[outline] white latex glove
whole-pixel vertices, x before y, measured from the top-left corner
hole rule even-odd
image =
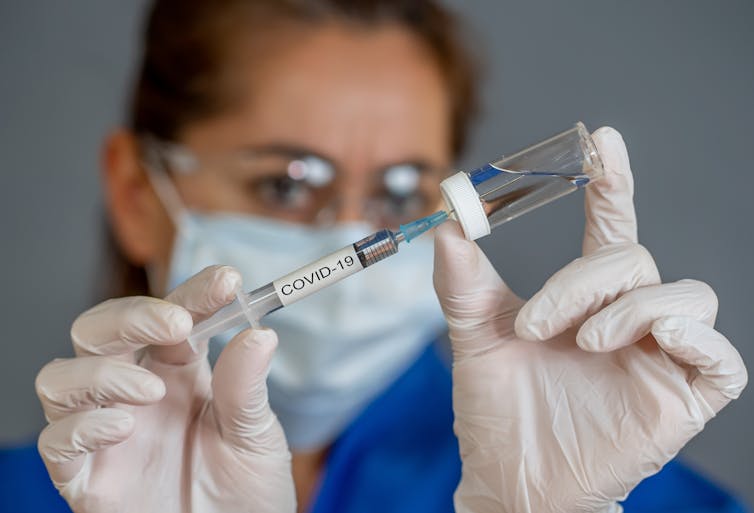
[[[437,229],[434,283],[449,325],[453,354],[453,403],[463,468],[455,499],[457,512],[536,513],[621,511],[618,504],[642,479],[659,471],[727,402],[738,397],[748,380],[742,359],[725,337],[713,329],[717,308],[716,296],[708,285],[691,279],[662,285],[651,255],[637,243],[632,177],[623,140],[615,130],[603,127],[593,135],[607,175],[587,188],[584,255],[555,274],[527,304],[508,289],[476,244],[465,240],[457,224],[449,222]]]
[[[171,293],[165,300],[145,297],[131,297],[106,301],[79,316],[70,331],[78,358],[53,360],[40,371],[35,384],[49,424],[40,435],[38,448],[55,485],[76,513],[111,512],[295,512],[295,496],[290,466],[290,455],[281,427],[267,403],[266,377],[278,337],[270,330],[247,330],[237,335],[222,352],[212,373],[206,357],[207,343],[195,355],[185,341],[194,323],[231,301],[242,280],[233,268],[217,266],[205,269]]]

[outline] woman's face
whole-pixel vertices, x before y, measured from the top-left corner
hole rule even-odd
[[[195,172],[172,174],[183,203],[193,210],[243,212],[300,223],[368,220],[376,224],[392,224],[431,213],[439,202],[439,182],[451,164],[450,103],[444,80],[430,53],[409,32],[397,27],[362,29],[333,25],[292,35],[291,43],[280,46],[265,59],[243,62],[233,74],[242,99],[230,112],[185,128],[180,142],[198,158]],[[171,247],[163,242],[172,239],[172,224],[161,208],[153,208],[144,230],[129,230],[140,237],[138,263],[167,263]],[[118,211],[121,201],[110,201],[120,242],[129,231],[118,229],[119,219],[129,214]],[[158,238],[147,252],[149,236]]]

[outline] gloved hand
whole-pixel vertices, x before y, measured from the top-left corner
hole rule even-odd
[[[143,296],[109,300],[80,315],[70,330],[78,358],[53,360],[37,375],[36,388],[49,423],[40,435],[38,448],[55,485],[76,513],[169,511],[174,512],[295,512],[295,494],[291,475],[290,456],[281,426],[267,404],[266,378],[278,338],[271,330],[247,330],[237,335],[221,353],[212,375],[206,356],[206,341],[195,355],[185,341],[193,324],[232,300],[242,278],[232,267],[209,267],[174,290],[164,301]]]
[[[603,127],[592,136],[605,165],[605,177],[586,188],[586,231],[582,256],[558,271],[526,304],[508,289],[477,245],[464,239],[457,223],[447,223],[437,229],[434,283],[449,326],[453,352],[453,402],[463,470],[455,498],[457,512],[620,512],[618,503],[644,478],[659,471],[727,402],[738,397],[747,382],[747,372],[738,353],[723,335],[713,329],[717,308],[716,296],[707,284],[689,279],[663,285],[650,253],[637,243],[632,177],[623,140],[615,130]]]

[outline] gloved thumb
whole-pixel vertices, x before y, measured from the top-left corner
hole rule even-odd
[[[476,243],[466,239],[457,222],[447,222],[437,228],[435,236],[434,286],[446,319],[453,348],[454,357],[477,354],[486,350],[500,340],[501,335],[513,334],[513,323],[517,312],[523,303],[505,284]]]
[[[271,360],[278,342],[276,333],[269,329],[248,329],[236,335],[220,354],[214,369],[212,382],[214,411],[222,437],[226,442],[249,451],[260,453],[287,451],[287,444],[281,427],[269,405],[266,380],[270,367]]]

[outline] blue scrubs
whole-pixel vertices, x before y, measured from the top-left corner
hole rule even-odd
[[[449,369],[435,346],[430,346],[414,364],[387,390],[368,406],[332,447],[318,494],[309,513],[440,513],[453,511],[452,496],[461,474],[457,443],[452,431],[451,384]],[[746,513],[746,508],[733,497],[678,462],[669,462],[660,473],[645,480],[635,489],[624,504],[625,513]],[[34,445],[0,451],[0,512],[29,513],[53,513],[70,511],[51,484]]]

